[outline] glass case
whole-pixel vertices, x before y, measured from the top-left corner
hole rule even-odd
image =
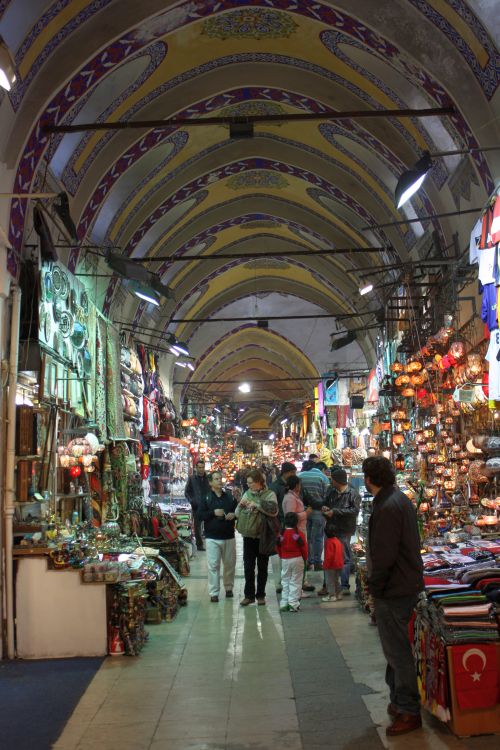
[[[184,490],[189,474],[189,449],[181,444],[168,441],[152,441],[150,445],[150,497],[152,502],[169,504],[178,501],[184,501]]]

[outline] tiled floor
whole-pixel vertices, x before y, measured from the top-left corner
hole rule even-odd
[[[268,606],[242,608],[238,605],[243,585],[240,559],[234,599],[223,599],[217,604],[210,603],[206,587],[204,556],[202,552],[192,565],[192,576],[188,579],[189,603],[173,622],[149,627],[150,642],[139,658],[108,657],[87,690],[54,748],[58,750],[287,750],[318,750],[325,748],[352,750],[381,750],[385,747],[406,750],[492,750],[499,747],[499,737],[483,737],[465,741],[456,739],[442,725],[426,718],[424,729],[389,743],[385,736],[387,697],[383,680],[384,665],[375,629],[368,626],[368,618],[358,610],[353,596],[336,605],[320,605],[317,595],[303,601],[301,613],[280,615],[272,579],[268,584]],[[313,574],[313,583],[320,583],[321,573]]]

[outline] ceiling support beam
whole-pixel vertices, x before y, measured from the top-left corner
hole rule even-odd
[[[170,118],[158,120],[129,120],[131,121],[82,123],[70,125],[47,125],[42,128],[45,133],[71,133],[89,131],[115,131],[145,128],[163,129],[185,127],[203,127],[215,125],[230,125],[236,123],[250,123],[254,124],[278,122],[294,122],[373,118],[416,118],[453,116],[456,112],[455,107],[435,107],[437,108],[409,109],[352,110],[341,112],[330,110],[319,113],[311,113],[269,114],[244,117],[227,117],[221,116],[193,118]]]

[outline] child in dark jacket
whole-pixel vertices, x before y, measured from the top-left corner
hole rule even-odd
[[[281,560],[282,572],[281,578],[282,586],[282,591],[280,611],[285,612],[297,612],[300,608],[300,599],[304,569],[304,564],[307,559],[307,543],[305,535],[297,529],[298,517],[296,513],[290,512],[285,514],[284,521],[285,529],[278,539],[277,548]]]
[[[331,524],[327,523],[325,530],[325,536],[323,568],[325,577],[325,583],[327,590],[327,596],[322,598],[322,602],[334,602],[342,599],[342,589],[340,581],[340,573],[344,564],[344,554],[342,542],[335,535],[335,527]]]

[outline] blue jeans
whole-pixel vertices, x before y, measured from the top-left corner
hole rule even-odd
[[[324,539],[324,535],[325,519],[321,511],[313,511],[309,516],[307,520],[308,564],[321,564],[322,560],[322,556]]]
[[[417,683],[417,678],[414,659],[408,635],[408,625],[418,598],[413,595],[408,597],[386,598],[374,598],[375,613],[378,630],[383,652],[387,661],[386,674],[386,682],[390,690],[390,700],[401,713],[412,714],[420,714],[420,698]]]
[[[349,579],[350,573],[352,555],[350,543],[351,538],[351,534],[345,535],[340,535],[339,533],[338,538],[342,543],[344,550],[344,566],[341,571],[340,577],[341,585],[343,589],[349,589],[350,587]]]

